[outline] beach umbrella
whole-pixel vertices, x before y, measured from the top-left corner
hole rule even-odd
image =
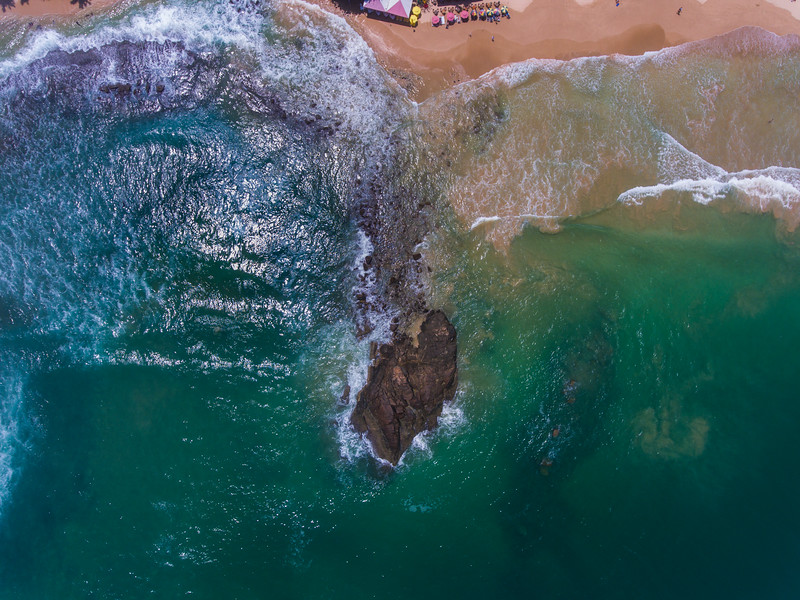
[[[446,18],[449,24],[450,23],[454,22],[455,18],[455,15],[451,12],[448,11],[446,17]]]
[[[388,15],[392,18],[398,17],[404,19],[408,18],[411,13],[413,0],[365,0],[363,5],[364,9],[371,10]]]
[[[494,11],[494,15],[497,17],[501,16],[500,15],[500,10],[499,8],[495,8]]]
[[[479,13],[479,17],[482,19],[486,19],[485,18],[486,13],[484,9],[480,9]]]
[[[412,14],[409,18],[410,25],[413,27],[417,26],[418,18],[417,16]]]
[[[412,14],[415,16],[419,17],[420,13],[421,15],[421,10],[419,6],[414,6],[412,9]]]
[[[436,15],[432,15],[431,19],[432,25],[437,26],[439,23],[440,18]]]
[[[465,10],[463,10],[460,14],[460,18],[463,20],[468,20],[469,18],[469,13]]]

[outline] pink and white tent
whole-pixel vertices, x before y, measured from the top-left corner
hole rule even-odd
[[[368,0],[363,3],[363,8],[401,17],[407,19],[410,14],[412,6],[412,0]]]

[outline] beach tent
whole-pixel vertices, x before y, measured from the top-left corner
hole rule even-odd
[[[412,0],[366,0],[363,5],[363,9],[370,10],[407,19],[411,12],[412,4]]]

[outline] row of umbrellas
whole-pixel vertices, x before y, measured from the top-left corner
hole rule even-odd
[[[413,6],[412,13],[409,18],[410,25],[413,27],[417,25],[417,22],[421,13],[421,10],[419,6]]]
[[[453,24],[457,14],[449,11],[441,17],[437,15],[432,15],[431,20],[433,25],[437,25],[441,22],[445,21],[449,24]],[[501,11],[499,8],[491,9],[491,8],[485,11],[482,8],[479,12],[473,11],[475,19],[479,14],[482,18],[486,15],[493,15],[497,17],[501,16]],[[462,21],[468,20],[471,14],[466,10],[462,10],[458,15]],[[413,8],[418,9],[418,6]]]
[[[437,15],[432,15],[432,22],[434,25],[438,24],[446,19],[447,22],[451,24],[455,22],[456,14],[452,12],[447,12],[444,16],[440,17]],[[462,20],[469,20],[469,14],[467,10],[463,10],[459,15]]]

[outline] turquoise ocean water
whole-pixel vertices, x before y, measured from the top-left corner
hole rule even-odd
[[[527,73],[462,87],[462,109],[445,96],[418,106],[380,69],[366,45],[340,20],[299,1],[261,8],[243,3],[127,4],[85,22],[36,30],[4,23],[0,84],[0,555],[0,598],[488,598],[795,598],[800,592],[800,535],[797,424],[800,420],[796,375],[800,370],[800,255],[793,227],[798,201],[797,85],[800,63],[795,42],[764,37],[709,56],[706,46],[653,55],[639,66],[619,68],[620,58],[568,63],[532,62]],[[422,249],[432,272],[424,285],[432,305],[444,308],[459,331],[460,388],[438,431],[420,437],[396,470],[383,469],[349,427],[341,390],[364,384],[369,340],[381,338],[389,315],[374,314],[372,338],[356,339],[353,297],[363,256],[372,250],[354,218],[363,180],[405,179],[392,166],[412,164],[433,208]],[[413,126],[441,107],[454,111],[456,148],[447,156]],[[511,146],[522,159],[497,197],[464,193],[467,180],[507,168]],[[688,83],[665,109],[638,98],[619,103],[638,77],[657,91],[675,78]],[[543,85],[564,97],[553,109],[540,92]],[[121,83],[133,86],[126,96],[103,90]],[[491,126],[474,127],[469,120],[476,109]],[[552,112],[537,126],[543,101]],[[367,99],[384,112],[364,111]],[[756,99],[742,110],[741,94]]]

